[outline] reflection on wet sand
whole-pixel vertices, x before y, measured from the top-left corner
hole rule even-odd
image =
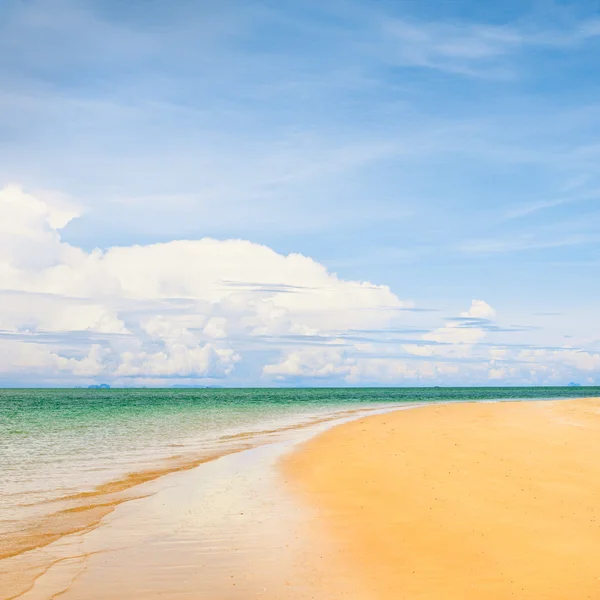
[[[30,590],[19,597],[23,600],[47,600],[58,597],[64,600],[105,600],[171,598],[187,600],[312,598],[317,592],[319,597],[336,598],[349,597],[348,583],[342,568],[336,569],[336,550],[312,528],[311,515],[300,510],[293,500],[277,484],[274,465],[280,445],[259,448],[209,463],[194,471],[174,474],[143,486],[147,497],[127,503],[105,519],[102,526],[86,534],[66,537],[45,549],[53,558],[53,566],[38,578]]]
[[[318,589],[328,588],[327,598],[345,597],[345,577],[335,569],[335,549],[315,531],[307,535],[312,519],[282,488],[273,467],[278,455],[298,438],[328,427],[331,421],[355,417],[372,411],[363,409],[314,420],[299,427],[264,432],[250,440],[232,443],[218,460],[213,456],[169,467],[135,475],[88,492],[64,499],[81,505],[73,510],[55,514],[68,516],[63,522],[58,516],[54,541],[41,537],[40,548],[0,560],[0,599],[45,600],[59,596],[66,600],[95,600],[165,598],[197,599],[278,598],[312,598]],[[75,534],[63,536],[61,532],[80,526]],[[322,559],[329,556],[327,568]]]

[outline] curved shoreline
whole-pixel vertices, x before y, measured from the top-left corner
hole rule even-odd
[[[219,440],[219,446],[212,451],[162,459],[158,467],[127,473],[122,477],[99,484],[94,489],[74,493],[37,503],[31,506],[49,506],[63,505],[59,510],[51,511],[29,523],[22,523],[18,536],[7,534],[0,534],[0,561],[47,545],[66,535],[83,531],[97,523],[120,504],[139,497],[134,494],[127,494],[139,485],[152,481],[171,473],[193,469],[205,463],[273,441],[271,436],[277,436],[360,413],[367,413],[378,408],[341,409],[340,412],[293,425],[223,436]]]
[[[6,534],[0,535],[0,599],[20,597],[47,570],[54,559],[43,556],[45,548],[72,535],[82,535],[93,530],[120,505],[155,493],[144,486],[169,475],[192,470],[222,458],[283,440],[297,432],[329,423],[389,409],[390,407],[369,407],[344,408],[324,415],[315,416],[292,425],[247,432],[233,436],[222,436],[220,446],[212,452],[206,452],[199,455],[177,456],[162,461],[162,466],[128,474],[121,478],[101,484],[94,489],[52,499],[42,504],[61,507],[57,510],[51,511],[20,530],[17,535]],[[15,590],[4,596],[9,587]]]
[[[274,597],[290,597],[290,586],[305,587],[306,565],[310,565],[311,595],[294,588],[292,598],[322,597],[361,600],[401,598],[397,593],[387,596],[380,583],[385,581],[387,548],[376,542],[366,558],[351,548],[357,532],[311,489],[306,477],[288,467],[302,457],[331,482],[343,474],[346,463],[354,461],[352,445],[345,439],[349,431],[368,432],[374,423],[402,424],[393,426],[394,432],[379,428],[371,440],[362,439],[359,457],[370,456],[375,464],[380,461],[379,451],[391,452],[401,429],[416,434],[420,420],[427,430],[436,424],[427,415],[476,410],[489,411],[514,411],[530,405],[543,412],[549,406],[574,404],[568,401],[502,402],[492,403],[455,403],[393,405],[345,410],[293,427],[262,430],[262,440],[236,436],[228,441],[241,447],[233,451],[186,468],[151,471],[149,479],[124,478],[125,483],[134,482],[134,486],[115,490],[115,485],[70,496],[72,502],[105,504],[108,511],[89,527],[63,537],[39,551],[30,551],[0,562],[0,579],[8,575],[14,594],[0,582],[2,593],[30,600],[47,600],[44,590],[65,590],[58,581],[60,572],[81,569],[84,574],[64,598],[103,600],[122,597],[122,590],[108,592],[107,586],[116,573],[123,582],[135,573],[145,572],[151,578],[165,567],[172,570],[168,580],[160,581],[165,593],[178,589],[181,595],[190,583],[173,574],[184,568],[192,569],[195,585],[183,597],[194,600],[206,576],[219,579],[208,567],[209,563],[221,568],[225,559],[232,575],[211,582],[212,590],[223,590],[234,600],[250,590],[242,580],[233,591],[229,577],[236,577],[246,569],[273,559],[273,567],[256,569],[252,585],[261,585],[261,579],[286,587]],[[181,538],[172,546],[156,545],[157,531],[182,531],[186,545],[192,528],[196,544],[181,555]],[[268,458],[269,466],[260,467],[254,484],[245,488],[236,481],[257,454]],[[290,560],[292,545],[303,554],[304,566],[286,570],[287,583],[283,582],[278,564]],[[344,494],[363,503],[359,517],[365,522],[365,500],[360,483],[352,482]],[[210,492],[213,485],[220,486],[239,510],[224,518],[221,512],[229,510],[226,501]],[[382,519],[380,532],[385,535],[399,523],[397,513],[392,518],[378,507]],[[309,458],[310,449],[336,436],[337,459],[331,464],[331,448],[324,447]],[[442,437],[456,434],[456,421],[446,419],[436,425]],[[372,500],[387,494],[381,492],[381,473],[371,473]],[[264,536],[275,535],[279,548],[275,556],[269,552]],[[146,596],[133,580],[129,597],[142,599]],[[291,487],[281,484],[280,469],[275,469],[281,459]],[[220,524],[204,522],[207,511],[220,515]],[[244,553],[240,563],[230,561],[230,552]],[[446,594],[429,596],[416,594],[414,598],[455,598]],[[247,523],[240,530],[230,524],[241,517]],[[132,549],[121,558],[114,544]],[[191,501],[202,489],[206,495],[199,504]],[[248,547],[240,550],[238,541],[246,536]],[[38,575],[42,575],[31,593],[26,592]],[[225,551],[214,555],[214,540]],[[113,570],[106,581],[106,565],[110,562]],[[119,493],[128,497],[111,505]],[[572,424],[577,415],[561,416]],[[357,507],[344,507],[346,517]],[[504,600],[504,596],[489,594],[485,597]],[[402,514],[417,514],[419,506]],[[470,440],[461,440],[466,452]],[[290,503],[282,515],[281,503]],[[587,401],[600,407],[600,399]],[[292,450],[286,458],[273,458]],[[268,520],[271,526],[258,531]],[[47,569],[49,559],[57,565]],[[135,538],[128,535],[126,531],[135,531]],[[86,513],[76,510],[72,514],[76,516]],[[195,520],[189,521],[189,514],[196,514]],[[271,482],[266,490],[262,480]],[[149,552],[154,566],[148,565]],[[133,559],[134,547],[140,551]],[[366,547],[362,539],[360,552]]]
[[[300,497],[319,514],[320,526],[338,543],[350,572],[356,574],[357,581],[381,600],[404,598],[430,600],[510,599],[517,597],[546,600],[600,596],[600,569],[596,560],[600,547],[600,399],[543,402],[473,403],[430,406],[361,419],[329,430],[312,439],[282,462],[283,471]]]

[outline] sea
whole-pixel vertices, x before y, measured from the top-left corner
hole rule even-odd
[[[184,389],[0,389],[0,560],[40,548],[66,534],[94,526],[112,506],[134,497],[137,485],[177,470],[188,469],[221,456],[280,439],[288,432],[322,422],[412,403],[550,399],[600,396],[600,387],[402,388]]]

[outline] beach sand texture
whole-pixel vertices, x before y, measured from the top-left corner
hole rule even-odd
[[[344,559],[362,587],[372,590],[377,598],[399,600],[494,600],[523,599],[556,600],[600,598],[600,399],[585,400],[436,405],[370,417],[332,429],[311,440],[283,461],[282,466],[287,481],[318,514],[323,527],[339,545]]]

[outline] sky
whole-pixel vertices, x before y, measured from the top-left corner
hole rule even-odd
[[[476,385],[600,385],[600,5],[597,1],[353,0],[129,0],[0,0],[0,386],[83,386],[106,382],[113,386]]]

